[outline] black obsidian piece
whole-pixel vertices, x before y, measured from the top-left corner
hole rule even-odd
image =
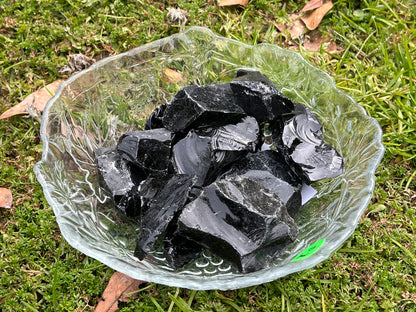
[[[106,187],[110,192],[116,207],[127,216],[132,217],[139,215],[140,211],[141,202],[137,187],[138,183],[145,178],[145,174],[138,168],[134,168],[123,159],[113,146],[108,148],[100,148],[95,150],[95,156],[99,172]]]
[[[313,112],[303,105],[292,102],[280,93],[272,81],[257,71],[240,70],[230,83],[201,86],[187,86],[178,91],[170,103],[161,105],[152,112],[146,122],[144,131],[133,131],[122,134],[116,147],[97,149],[95,155],[99,172],[117,207],[124,214],[141,220],[140,234],[136,241],[135,256],[141,260],[154,250],[162,248],[166,259],[171,268],[179,269],[197,258],[204,248],[229,261],[241,272],[248,273],[265,268],[296,239],[298,229],[292,217],[300,210],[302,184],[339,175],[343,170],[343,160],[334,148],[324,142],[321,124]],[[266,127],[270,130],[273,141],[273,149],[261,151]]]
[[[155,129],[159,128],[163,128],[163,123],[162,121],[164,113],[166,108],[166,104],[161,104],[163,105],[158,106],[150,115],[146,121],[145,126],[145,130]]]
[[[274,143],[277,149],[285,156],[287,161],[295,172],[308,184],[322,179],[331,178],[342,174],[344,167],[343,159],[336,149],[324,142],[323,138],[322,127],[317,117],[309,108],[297,103],[295,111],[292,115],[283,116],[278,120],[270,124]]]
[[[169,164],[171,149],[171,144],[172,136],[171,132],[163,128],[149,130],[127,132],[120,137],[117,147],[118,153],[119,151],[124,159],[142,168],[147,171],[154,172],[167,172]]]
[[[279,92],[274,84],[265,76],[257,72],[241,71],[236,78],[231,81],[230,85],[237,103],[245,111],[247,115],[255,117],[258,122],[261,123],[271,121],[284,114],[290,113],[293,109],[293,103]]]
[[[290,216],[294,217],[299,210],[301,206],[302,199],[301,194],[302,182],[296,174],[290,167],[283,156],[279,153],[273,150],[266,150],[251,154],[246,157],[234,163],[227,172],[226,172],[219,178],[233,177],[231,176],[241,175],[254,181],[273,192],[283,201]]]
[[[244,111],[237,105],[229,84],[217,84],[215,85],[196,86],[196,85],[187,86],[178,91],[171,103],[167,106],[162,120],[165,128],[173,132],[183,132],[191,127],[194,128],[202,126],[218,126],[223,125],[237,121],[246,115]]]
[[[206,185],[213,181],[222,171],[226,167],[235,161],[243,157],[249,152],[254,152],[258,150],[260,139],[259,127],[257,121],[252,117],[245,117],[240,122],[219,127],[201,128],[190,131],[187,136],[175,144],[173,148],[172,159],[173,165],[177,173],[198,176],[198,185]]]
[[[242,176],[236,176],[231,178],[223,179],[206,187],[198,198],[187,205],[183,210],[178,221],[179,233],[199,243],[213,251],[218,255],[232,262],[244,273],[252,272],[262,269],[275,257],[283,252],[296,238],[298,231],[296,224],[286,211],[284,203],[272,192],[252,180]]]
[[[178,213],[182,210],[192,193],[192,189],[195,184],[195,178],[188,175],[166,175],[168,176],[149,178],[141,183],[139,189],[139,194],[142,195],[144,205],[141,210],[141,233],[137,241],[136,247],[134,255],[142,260],[153,247],[156,242],[165,232],[170,223]]]
[[[196,259],[200,254],[203,251],[204,247],[198,243],[189,239],[184,236],[179,234],[177,228],[177,217],[176,220],[172,220],[165,233],[163,241],[164,245],[164,255],[168,263],[171,267],[175,269],[179,269],[190,262]]]

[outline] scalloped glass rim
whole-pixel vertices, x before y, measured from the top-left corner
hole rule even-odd
[[[329,75],[313,66],[297,53],[269,44],[250,45],[216,35],[208,29],[200,27],[189,27],[182,32],[147,44],[122,54],[106,58],[96,63],[89,68],[71,77],[60,85],[55,96],[49,101],[44,111],[41,126],[41,138],[44,144],[42,160],[36,164],[34,170],[48,202],[52,207],[62,234],[71,246],[111,267],[136,279],[178,287],[202,290],[209,289],[234,289],[265,283],[295,272],[310,268],[325,260],[353,233],[361,215],[371,199],[375,182],[375,171],[383,156],[382,131],[376,120],[368,116],[363,108],[350,97],[336,88],[335,83]],[[342,176],[315,184],[319,194],[306,205],[303,214],[298,214],[295,219],[300,228],[299,238],[291,248],[268,268],[248,274],[240,274],[230,269],[211,269],[214,259],[203,269],[193,265],[183,270],[172,271],[156,256],[141,262],[134,258],[128,240],[112,226],[122,223],[115,214],[99,210],[108,206],[108,196],[99,186],[94,170],[92,151],[98,146],[114,144],[119,133],[139,127],[131,116],[143,116],[161,102],[167,102],[180,86],[192,83],[204,84],[230,80],[239,68],[257,69],[264,73],[277,84],[287,96],[312,108],[324,124],[325,139],[337,148],[345,159],[346,171]],[[291,262],[303,249],[324,238],[324,244],[307,259]],[[179,79],[167,77],[166,67],[179,73]]]

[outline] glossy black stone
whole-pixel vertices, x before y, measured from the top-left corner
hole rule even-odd
[[[145,130],[155,129],[164,127],[163,124],[162,120],[164,113],[166,109],[166,104],[161,104],[163,105],[158,106],[150,115],[146,121],[145,126]]]
[[[117,147],[118,152],[121,153],[122,157],[128,161],[142,168],[147,171],[152,172],[167,173],[170,160],[171,146],[172,135],[171,132],[163,128],[149,130],[127,132],[120,137]]]
[[[208,172],[211,166],[212,158],[212,152],[210,144],[211,140],[211,137],[201,136],[197,134],[192,129],[185,138],[179,141],[174,145],[172,155],[172,161],[175,172],[181,174],[186,174],[196,176],[198,185],[203,185]]]
[[[256,152],[259,148],[261,140],[259,125],[254,117],[247,116],[239,122],[235,124],[227,124],[227,125],[212,129],[211,140],[211,146],[213,151],[239,151]]]
[[[289,214],[292,218],[299,211],[302,201],[301,193],[302,183],[296,174],[292,170],[282,155],[273,150],[265,150],[254,154],[250,154],[246,157],[234,163],[228,171],[223,174],[220,178],[233,177],[231,176],[241,175],[255,181],[264,187],[275,193],[284,203]]]
[[[163,241],[164,245],[164,255],[168,263],[171,267],[175,269],[179,269],[190,262],[196,259],[200,254],[204,248],[203,246],[191,240],[184,236],[179,234],[177,230],[177,217],[175,221],[174,219],[169,225],[165,233]]]
[[[262,123],[274,120],[283,114],[290,113],[294,107],[292,102],[277,90],[276,86],[265,76],[257,72],[242,71],[236,78],[231,81],[230,85],[237,103],[246,113],[247,115],[255,117],[258,122]]]
[[[145,178],[145,174],[138,168],[134,168],[120,156],[115,147],[110,147],[108,148],[100,148],[95,150],[95,156],[99,172],[103,182],[106,187],[110,192],[116,207],[118,209],[126,215],[130,217],[138,216],[140,212],[141,201],[138,192],[138,183]]]
[[[141,221],[141,233],[137,241],[134,255],[142,260],[152,249],[157,240],[162,239],[166,229],[174,218],[176,214],[180,213],[186,203],[192,195],[192,189],[196,181],[194,177],[187,175],[167,175],[156,177],[148,178],[140,184],[139,193],[142,198]]]
[[[179,216],[178,225],[179,233],[206,247],[219,256],[232,262],[241,272],[246,273],[256,271],[265,267],[288,247],[296,238],[298,231],[296,224],[288,214],[284,203],[272,192],[254,181],[243,176],[236,176],[215,182],[206,187],[198,198],[187,205]]]
[[[209,128],[200,128],[195,130],[191,130],[186,137],[175,144],[173,148],[172,159],[173,167],[177,173],[198,176],[198,185],[206,185],[210,183],[229,165],[242,157],[248,152],[254,152],[259,148],[260,142],[260,136],[258,122],[252,117],[245,117],[240,122],[219,127]]]
[[[245,114],[243,110],[237,105],[229,84],[217,84],[215,85],[196,86],[196,85],[187,86],[178,91],[174,98],[166,108],[163,118],[163,124],[165,128],[173,132],[183,132],[192,127],[193,128],[204,126],[214,127],[224,125],[235,122],[242,118]]]
[[[335,177],[343,173],[344,167],[343,159],[335,148],[324,142],[323,137],[322,126],[315,114],[307,107],[297,103],[295,111],[291,116],[285,116],[270,124],[274,145],[285,157],[287,161],[295,172],[308,184],[322,179]]]
[[[245,157],[240,160],[235,162],[224,175],[220,176],[219,179],[229,176],[241,175],[245,173],[250,170],[258,170],[267,171],[276,177],[280,179],[297,188],[301,186],[302,180],[298,176],[291,168],[287,162],[282,154],[276,151],[272,150],[264,150],[256,153],[250,153]]]

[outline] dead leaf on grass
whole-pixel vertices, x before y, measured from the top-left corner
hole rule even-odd
[[[299,13],[301,13],[312,10],[319,8],[323,5],[323,0],[311,0],[305,5]]]
[[[336,43],[328,36],[324,37],[322,37],[322,33],[317,30],[313,30],[315,31],[312,31],[307,35],[303,44],[304,48],[310,51],[319,51],[322,47],[325,51],[333,53],[335,53],[338,51],[338,47]]]
[[[309,30],[313,30],[317,28],[325,15],[329,12],[328,11],[332,9],[333,5],[332,1],[328,1],[328,2],[323,3],[323,5],[309,13],[301,17],[301,19]]]
[[[35,117],[43,111],[45,106],[49,99],[53,97],[55,94],[59,85],[64,81],[62,80],[56,80],[56,81],[46,86],[27,96],[23,101],[9,109],[0,116],[0,119],[5,119],[15,115],[24,114],[29,114]]]
[[[110,279],[108,284],[102,296],[101,301],[97,305],[94,312],[115,312],[118,308],[118,301],[126,302],[138,294],[133,294],[130,298],[129,293],[138,290],[138,286],[145,282],[138,280],[134,279],[120,272],[115,272]]]
[[[303,22],[297,17],[300,15],[296,14],[292,14],[291,16],[292,22],[289,26],[289,28],[288,30],[290,34],[292,39],[296,39],[300,37],[303,34],[305,30],[305,26]]]
[[[219,4],[217,5],[222,6],[227,6],[240,5],[246,7],[248,3],[248,0],[221,0]]]
[[[162,78],[167,82],[170,83],[186,82],[186,77],[185,77],[179,72],[170,68],[166,67],[164,70]]]
[[[336,43],[336,42],[332,40],[329,36],[323,37],[322,38],[322,34],[317,30],[314,30],[309,33],[306,37],[305,42],[304,40],[303,46],[306,50],[315,52],[320,51],[320,50],[322,46],[322,49],[330,53],[337,53],[339,52],[339,48]]]
[[[10,190],[6,188],[0,188],[0,208],[11,208],[13,199],[12,194]]]

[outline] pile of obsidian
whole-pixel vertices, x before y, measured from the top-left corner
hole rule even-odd
[[[141,232],[137,240],[135,256],[142,260],[158,246],[163,246],[165,256],[171,267],[178,269],[197,258],[205,248],[231,263],[243,273],[251,272],[264,268],[284,251],[297,238],[298,230],[293,218],[301,206],[301,192],[302,184],[336,176],[343,172],[343,160],[336,150],[324,142],[321,125],[311,110],[284,97],[267,77],[255,71],[239,71],[236,78],[229,83],[199,86],[192,85],[182,88],[169,104],[162,104],[148,118],[144,131],[127,132],[120,137],[117,146],[97,149],[95,153],[99,171],[118,209],[129,217],[140,218]],[[264,128],[270,132],[273,142],[271,150],[264,147]]]

